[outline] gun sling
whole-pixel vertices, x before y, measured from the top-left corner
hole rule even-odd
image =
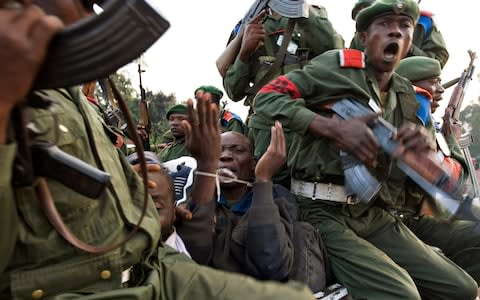
[[[262,87],[269,82],[279,69],[284,61],[287,49],[290,42],[294,27],[295,27],[296,19],[289,18],[287,28],[284,34],[284,38],[278,52],[274,64],[270,68],[264,75],[260,80],[247,90],[247,94],[255,95],[260,89]]]

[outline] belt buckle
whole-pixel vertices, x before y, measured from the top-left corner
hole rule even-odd
[[[312,200],[316,200],[316,194],[317,186],[317,182],[314,182],[313,185]]]
[[[353,195],[350,195],[346,197],[346,203],[349,205],[355,205],[359,203],[360,203],[361,200],[357,197]]]

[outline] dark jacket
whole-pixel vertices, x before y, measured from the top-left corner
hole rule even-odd
[[[197,205],[192,209],[193,215],[192,220],[178,225],[177,228],[194,260],[201,264],[224,270],[246,274],[263,280],[283,280],[287,278],[293,263],[293,246],[292,242],[293,230],[293,221],[297,215],[294,196],[287,190],[281,186],[268,183],[256,183],[252,189],[253,195],[251,206],[246,213],[240,216],[234,213],[228,208],[214,200],[206,205]]]

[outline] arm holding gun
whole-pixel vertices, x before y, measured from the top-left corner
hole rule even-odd
[[[474,217],[465,212],[462,203],[463,199],[464,187],[459,178],[450,175],[445,169],[435,158],[433,149],[430,149],[430,143],[426,139],[426,135],[421,134],[420,130],[404,126],[398,130],[385,120],[379,116],[369,120],[367,123],[381,148],[387,153],[396,159],[398,167],[427,193],[453,216],[459,217],[470,218]],[[371,110],[356,101],[348,99],[344,99],[335,103],[332,108],[340,117],[346,120],[353,120],[371,115]],[[362,168],[362,172],[350,172],[350,175],[356,175],[354,179],[346,173],[346,182],[345,184],[350,191],[360,197],[367,187],[354,184],[362,181],[356,177],[372,177],[364,167],[360,164],[353,164],[347,167],[354,168]],[[369,198],[359,199],[365,202],[370,201],[374,195]]]
[[[263,28],[261,21],[265,15],[266,10],[270,8],[281,15],[290,18],[294,18],[305,17],[308,10],[306,1],[297,1],[289,0],[285,1],[273,0],[256,0],[249,9],[246,14],[238,24],[234,33],[236,34],[216,61],[217,68],[221,76],[224,77],[228,68],[235,60],[240,52],[242,61],[247,62],[249,53],[253,52],[263,40],[264,36]]]
[[[10,181],[13,161],[15,153],[15,146],[8,138],[8,129],[14,107],[22,101],[29,91],[42,62],[47,52],[47,47],[55,34],[64,27],[63,23],[59,18],[47,15],[41,11],[38,7],[30,6],[21,13],[16,10],[4,9],[5,1],[0,1],[0,42],[2,46],[0,50],[0,60],[2,67],[0,74],[0,90],[2,96],[0,100],[0,147],[2,176],[0,176],[0,212],[2,212],[2,219],[0,229],[0,252],[4,255],[0,256],[0,274],[4,271],[10,260],[16,241],[15,236],[18,231],[17,220],[17,210]]]

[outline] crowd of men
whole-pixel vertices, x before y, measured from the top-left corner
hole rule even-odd
[[[244,100],[250,111],[245,121],[222,105],[223,92],[217,87],[204,85],[191,92],[194,99],[170,107],[166,115],[170,127],[160,145],[152,145],[152,151],[140,151],[142,142],[130,156],[122,152],[121,130],[108,125],[92,94],[91,85],[37,89],[32,88],[54,36],[62,29],[94,13],[90,1],[18,1],[0,0],[1,89],[0,132],[0,215],[0,299],[328,299],[418,299],[477,299],[480,276],[480,227],[477,221],[450,218],[436,200],[437,193],[455,198],[468,194],[468,163],[458,143],[460,129],[447,108],[442,124],[432,117],[445,90],[441,83],[441,72],[450,55],[430,12],[421,11],[416,0],[359,0],[351,10],[357,31],[349,46],[335,30],[323,6],[305,5],[302,18],[287,18],[268,8],[244,24],[238,23],[228,41],[239,45],[229,60],[218,66],[227,96],[234,101]],[[51,165],[39,163],[53,153],[65,153]],[[391,130],[386,138],[379,133],[378,128]],[[419,170],[422,181],[411,175],[411,170]],[[127,134],[137,140],[139,135],[131,130]],[[80,172],[62,174],[74,168]],[[138,128],[140,139],[147,136]],[[103,181],[103,189],[96,188]]]

